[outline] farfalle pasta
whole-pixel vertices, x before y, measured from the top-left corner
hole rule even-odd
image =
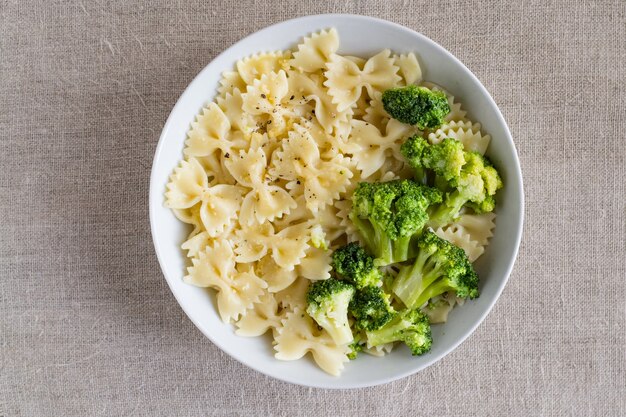
[[[400,67],[396,66],[389,50],[384,50],[366,61],[362,68],[357,63],[350,59],[336,54],[331,54],[325,74],[327,79],[324,83],[337,106],[339,111],[343,111],[352,106],[360,97],[364,88],[368,91],[368,96],[373,97],[376,92],[380,92],[398,85],[402,79],[397,73]]]
[[[353,119],[352,124],[351,136],[342,146],[342,150],[353,158],[356,164],[356,168],[360,171],[360,179],[367,179],[384,165],[389,158],[403,159],[399,151],[402,140],[414,131],[413,127],[407,125],[392,119],[386,126],[385,131],[381,132],[376,126],[366,121]]]
[[[165,191],[165,204],[178,219],[190,226],[190,233],[180,244],[189,261],[183,280],[188,284],[216,290],[217,311],[224,322],[234,324],[238,336],[253,337],[269,333],[273,336],[275,358],[282,360],[296,360],[310,353],[315,362],[326,372],[337,376],[349,360],[350,346],[339,344],[307,314],[306,294],[310,283],[332,278],[332,252],[350,242],[359,241],[360,237],[350,218],[352,193],[359,182],[380,182],[412,178],[413,172],[399,150],[408,136],[420,135],[432,144],[451,138],[462,143],[466,150],[485,154],[491,137],[483,132],[480,124],[470,121],[461,105],[441,87],[424,81],[418,57],[415,52],[383,50],[366,58],[340,54],[339,32],[331,28],[307,36],[293,50],[261,52],[239,60],[233,69],[223,73],[213,101],[208,103],[191,122],[183,148],[183,158],[171,175]],[[423,131],[394,119],[386,111],[381,98],[385,90],[414,84],[446,92],[451,111],[437,129]],[[464,250],[472,262],[483,253],[495,226],[495,214],[465,214],[433,232]],[[362,351],[379,357],[392,351],[393,342],[376,346],[364,345]],[[446,308],[430,313],[435,320],[443,321],[456,302],[452,296]],[[391,277],[397,272],[388,268]]]

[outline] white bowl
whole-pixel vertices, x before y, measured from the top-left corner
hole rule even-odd
[[[516,257],[521,237],[523,217],[523,196],[521,171],[515,147],[506,123],[493,99],[474,75],[459,61],[442,47],[426,37],[409,29],[387,21],[357,15],[319,15],[299,18],[274,25],[257,32],[233,45],[208,64],[189,85],[176,104],[165,125],[156,150],[151,175],[149,203],[151,227],[156,252],[165,277],[175,297],[192,322],[215,344],[238,361],[269,376],[300,385],[327,388],[356,388],[386,383],[412,374],[436,362],[454,349],[473,332],[492,308],[507,281]],[[183,283],[182,278],[187,264],[180,245],[188,232],[187,227],[175,218],[171,211],[163,206],[165,186],[170,174],[182,158],[183,142],[190,124],[201,108],[213,99],[222,71],[231,70],[238,59],[260,51],[293,48],[305,34],[334,26],[340,34],[340,53],[369,56],[385,48],[401,53],[413,51],[417,53],[425,79],[443,86],[461,102],[472,120],[482,123],[484,130],[492,136],[488,154],[501,173],[505,186],[499,193],[495,234],[485,253],[476,264],[481,280],[479,298],[453,310],[446,324],[433,326],[434,341],[431,353],[413,358],[404,346],[381,358],[363,355],[347,364],[340,377],[333,377],[320,370],[308,356],[300,361],[283,362],[275,359],[270,341],[268,337],[246,338],[235,335],[233,327],[219,320],[212,292]]]

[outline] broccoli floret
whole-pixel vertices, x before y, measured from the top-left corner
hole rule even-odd
[[[413,355],[421,355],[431,350],[432,342],[432,337],[430,324],[427,316],[422,313],[417,309],[407,309],[395,315],[394,319],[380,329],[366,332],[368,342],[373,346],[399,341],[405,343],[409,348]]]
[[[414,135],[406,140],[402,145],[400,149],[401,153],[405,158],[413,170],[415,181],[424,185],[427,185],[428,181],[428,172],[423,163],[423,159],[424,151],[430,146],[427,140],[418,135]]]
[[[428,170],[432,170],[436,175],[435,184],[444,188],[446,183],[454,180],[459,177],[462,168],[466,161],[465,161],[463,144],[459,141],[450,138],[446,138],[434,145],[429,144],[427,140],[417,134],[406,140],[401,147],[401,152],[415,172],[416,181],[426,184],[428,180]]]
[[[395,180],[381,183],[359,183],[353,195],[353,207],[350,217],[370,253],[375,255],[375,265],[386,265],[406,260],[414,255],[410,243],[420,232],[428,220],[427,208],[432,204],[441,202],[441,192],[436,189],[420,185],[410,180]]]
[[[444,225],[457,218],[462,207],[466,205],[478,213],[491,212],[495,207],[495,201],[493,197],[498,189],[502,188],[502,182],[497,172],[487,158],[476,152],[464,152],[465,163],[461,169],[459,176],[449,181],[452,190],[446,193],[443,203],[434,209],[430,217],[429,224],[434,227]]]
[[[382,96],[382,100],[384,108],[391,117],[405,124],[416,125],[422,130],[438,128],[443,122],[445,117],[450,111],[449,104],[445,93],[414,85],[390,89],[385,91]]]
[[[459,298],[475,298],[479,296],[478,285],[478,277],[466,255],[462,249],[439,237],[431,231],[425,231],[417,241],[418,251],[417,256],[412,264],[401,266],[399,272],[392,285],[392,292],[409,308],[419,308],[430,299],[449,291],[454,291]]]
[[[389,297],[380,287],[368,286],[357,291],[350,303],[349,308],[349,312],[354,316],[355,320],[354,325],[357,330],[377,330],[389,322],[393,317],[395,312],[390,304]]]
[[[374,259],[369,255],[365,251],[358,243],[352,242],[334,251],[332,255],[332,266],[339,276],[354,284],[358,288],[362,288],[368,286],[377,286],[381,285],[383,276],[374,263]]]
[[[317,281],[310,284],[307,294],[307,312],[317,323],[320,326],[326,330],[338,345],[343,345],[351,342],[353,338],[348,319],[348,309],[349,303],[353,296],[355,291],[354,287],[346,282],[332,279]]]
[[[353,341],[349,344],[350,351],[347,355],[347,356],[350,360],[354,360],[363,349],[363,345],[364,343],[360,334],[356,334]]]
[[[495,209],[495,198],[492,196],[487,196],[484,200],[479,203],[477,203],[470,201],[464,205],[473,210],[477,214],[481,214],[491,212]]]

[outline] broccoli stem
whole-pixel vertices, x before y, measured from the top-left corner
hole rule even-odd
[[[350,219],[359,232],[360,236],[364,242],[370,253],[377,253],[376,248],[381,248],[381,250],[387,251],[391,250],[389,247],[388,239],[383,229],[372,222],[368,220],[363,220],[351,212]]]
[[[438,262],[431,260],[431,254],[426,251],[422,250],[418,254],[413,265],[401,268],[394,283],[393,290],[408,308],[416,308],[421,306],[431,298],[439,293],[432,295],[427,291],[438,291],[437,284],[432,284],[442,276],[441,266]],[[449,291],[445,289],[440,292]]]
[[[428,185],[428,175],[426,170],[424,167],[418,166],[419,167],[412,166],[414,173],[414,178],[417,183],[424,185]]]
[[[429,225],[434,228],[446,225],[453,221],[457,217],[460,210],[467,201],[459,192],[457,189],[445,198],[444,202],[439,205],[429,218]]]
[[[433,283],[424,289],[419,296],[416,301],[416,305],[420,306],[424,304],[432,298],[442,294],[449,291],[453,289],[450,285],[447,279],[441,279],[440,281]]]
[[[386,263],[380,265],[386,265],[403,261],[409,258],[409,254],[411,250],[411,241],[413,236],[408,236],[406,237],[400,237],[396,240],[393,243],[392,255],[390,259],[385,259]]]
[[[323,326],[330,335],[335,342],[339,345],[350,343],[353,339],[353,335],[351,330],[348,324],[346,323],[342,325],[337,326],[333,323],[331,323],[326,327]]]
[[[373,263],[377,266],[383,266],[404,261],[414,254],[415,249],[411,245],[412,236],[398,238],[394,241],[389,238],[383,228],[370,220],[363,220],[355,215],[350,215],[351,220],[358,230],[369,252],[373,254],[376,258]]]
[[[402,301],[407,307],[412,308],[418,306],[415,302],[417,299],[423,288],[425,288],[422,283],[424,279],[423,271],[424,272],[426,263],[430,255],[424,251],[420,251],[417,256],[413,265],[401,268],[393,284],[393,291]]]
[[[379,345],[393,342],[398,341],[398,331],[400,333],[406,329],[407,325],[404,320],[400,320],[396,319],[391,323],[378,330],[372,331],[367,331],[367,339],[370,345],[375,346]]]

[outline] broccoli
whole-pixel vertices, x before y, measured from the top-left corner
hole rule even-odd
[[[366,332],[367,339],[370,345],[374,346],[399,341],[404,342],[409,348],[413,355],[421,355],[431,350],[432,342],[432,337],[430,325],[428,317],[419,311],[419,309],[406,309],[395,315],[394,319],[380,329]]]
[[[365,251],[357,242],[352,242],[334,251],[332,255],[332,266],[339,276],[354,284],[358,288],[362,288],[368,286],[377,286],[381,285],[383,276],[379,270],[375,267],[373,258],[365,252]]]
[[[425,151],[430,145],[426,139],[418,135],[411,136],[401,146],[400,151],[414,172],[415,181],[427,186],[428,180],[428,172],[423,163],[423,156]]]
[[[474,202],[470,201],[466,203],[466,207],[470,208],[477,214],[481,214],[491,212],[495,209],[495,199],[492,195],[487,195],[484,200],[479,203]]]
[[[390,304],[389,297],[380,287],[368,286],[357,291],[354,296],[349,305],[349,312],[355,317],[354,327],[359,330],[377,330],[389,322],[394,316],[395,312]]]
[[[386,265],[406,260],[413,256],[411,241],[419,234],[428,220],[427,208],[432,204],[442,202],[442,196],[439,190],[420,185],[410,180],[393,180],[395,181],[372,183],[359,183],[353,195],[353,207],[350,217],[367,248],[375,257],[375,265]]]
[[[337,345],[343,345],[351,342],[353,338],[348,319],[348,309],[349,303],[354,294],[355,290],[353,286],[343,281],[332,279],[317,281],[310,284],[307,294],[307,312],[317,323],[329,333]]]
[[[349,344],[350,352],[348,352],[347,357],[351,360],[355,360],[359,352],[363,351],[363,343],[362,338],[360,334],[356,334],[353,341]]]
[[[445,93],[414,85],[390,89],[385,91],[382,96],[382,100],[384,108],[391,117],[405,124],[416,125],[422,130],[438,128],[443,122],[445,117],[450,111],[450,107]]]
[[[437,144],[432,145],[425,139],[419,135],[415,135],[406,140],[401,147],[401,152],[415,172],[415,180],[423,184],[427,184],[428,180],[428,170],[432,170],[436,175],[434,184],[441,188],[447,188],[447,182],[452,181],[459,177],[462,168],[466,161],[465,160],[463,144],[459,141],[447,137]]]
[[[478,213],[491,212],[495,207],[495,201],[494,196],[497,190],[503,187],[498,173],[487,158],[476,152],[465,152],[465,162],[458,176],[448,182],[453,189],[447,192],[442,203],[431,212],[429,224],[434,227],[442,226],[457,218],[462,207],[466,205]]]
[[[392,285],[392,292],[409,308],[419,308],[430,299],[449,291],[454,291],[457,297],[474,299],[479,296],[478,285],[478,277],[466,255],[462,249],[439,237],[431,231],[425,231],[417,241],[418,251],[416,259],[410,264],[401,266],[399,272]]]

